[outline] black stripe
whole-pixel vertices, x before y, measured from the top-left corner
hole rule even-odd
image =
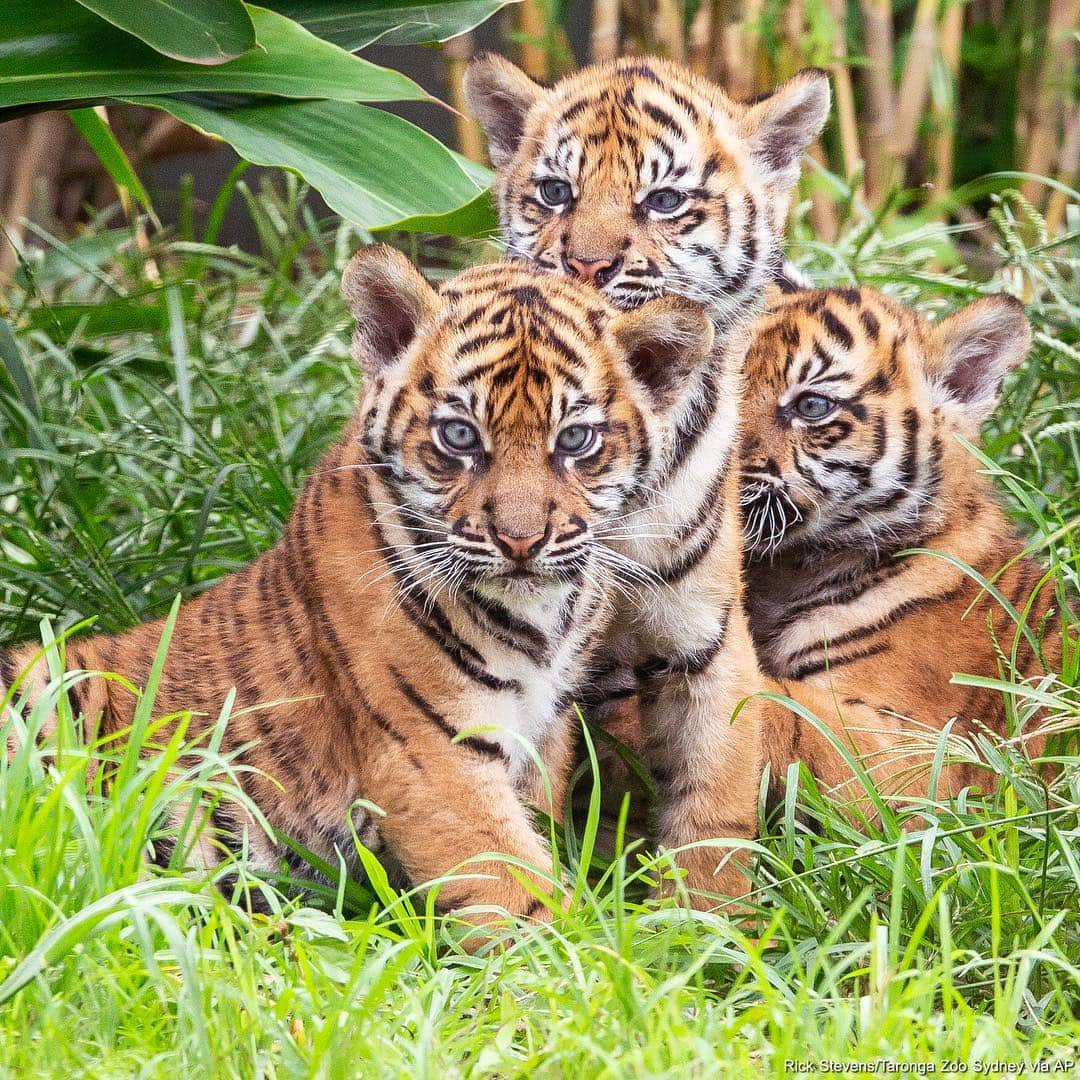
[[[462,594],[479,612],[483,619],[503,633],[496,635],[501,643],[522,653],[539,666],[547,664],[550,659],[550,644],[545,634],[530,623],[515,616],[501,604],[482,597],[470,588],[466,588]]]
[[[477,736],[460,737],[458,730],[433,708],[393,665],[387,665],[399,689],[420,712],[427,719],[449,739],[485,757],[497,759],[509,764],[509,759],[502,749],[497,745]]]
[[[83,680],[67,681],[65,688],[72,719],[77,722],[81,714],[86,719],[91,719],[85,716],[85,707],[83,695]]]
[[[537,342],[553,351],[565,361],[580,370],[585,370],[587,366],[577,349],[549,326],[540,325],[535,328],[534,341],[534,347]]]
[[[523,913],[523,917],[530,918],[534,916],[537,912],[546,906],[537,897],[532,897],[529,903],[526,907]]]
[[[153,842],[154,854],[153,863],[162,869],[167,868],[171,860],[176,844],[176,837],[166,835],[154,837]]]
[[[780,290],[782,294],[791,294],[800,291],[801,287],[799,283],[793,280],[787,273],[785,268],[782,264],[776,270],[773,277],[773,282]]]
[[[830,337],[846,350],[850,350],[855,342],[853,336],[845,324],[831,311],[827,307],[822,311],[820,319],[823,326]]]
[[[211,812],[211,822],[214,833],[214,839],[228,848],[233,855],[239,857],[242,853],[243,827],[236,818],[234,808],[230,805],[220,801]]]
[[[0,652],[0,700],[15,682],[16,676],[14,659],[9,652]]]
[[[590,107],[591,99],[587,98],[582,98],[566,108],[560,115],[556,123],[559,124],[564,124],[574,119],[583,113]]]
[[[659,571],[659,575],[664,582],[670,585],[676,583],[685,577],[697,566],[701,563],[711,549],[715,541],[719,526],[715,524],[707,531],[697,545],[692,548],[666,567]]]
[[[692,517],[678,526],[677,534],[680,539],[687,538],[703,525],[715,509],[725,489],[730,458],[724,464],[724,468],[716,474],[705,495]]]
[[[514,335],[514,330],[511,328],[506,330],[486,331],[467,339],[456,348],[456,355],[460,358],[481,350],[491,344],[507,340]]]
[[[883,631],[922,607],[942,603],[947,603],[960,597],[965,590],[962,584],[943,593],[927,596],[910,598],[902,602],[873,623],[854,628],[824,642],[807,646],[787,656],[787,663],[791,664],[826,648],[834,648],[855,642]]]
[[[367,697],[357,686],[356,688],[357,697],[365,711],[369,714],[377,726],[400,746],[405,749],[406,755],[413,767],[419,772],[425,771],[421,762],[408,748],[408,741],[383,714],[376,710]]]
[[[874,656],[886,651],[891,647],[889,642],[880,642],[863,650],[844,656],[835,656],[831,654],[821,659],[785,672],[786,676],[790,678],[799,679],[844,665]]]
[[[402,386],[395,393],[388,408],[386,416],[382,442],[382,450],[384,454],[388,453],[391,447],[391,430],[400,410],[404,405],[406,386]]]
[[[639,681],[646,682],[676,676],[695,676],[703,673],[724,645],[727,630],[729,609],[725,609],[723,616],[723,624],[719,635],[700,649],[693,652],[666,658],[653,655],[634,667],[634,673]]]
[[[696,446],[701,436],[707,429],[716,411],[719,401],[719,389],[717,377],[713,371],[707,371],[702,379],[701,396],[694,399],[690,416],[678,426],[674,435],[674,451],[668,471],[669,478],[676,473]]]
[[[513,347],[498,356],[481,362],[463,372],[456,380],[456,386],[467,386],[488,374],[492,370],[504,363],[513,360],[517,350]]]
[[[688,136],[683,126],[671,113],[648,102],[643,102],[640,110],[663,127],[674,132],[685,140]]]
[[[897,559],[876,567],[854,580],[846,569],[816,584],[814,593],[809,596],[798,598],[798,602],[786,610],[786,618],[789,623],[810,612],[825,606],[842,606],[856,600],[870,590],[909,568],[905,560]]]

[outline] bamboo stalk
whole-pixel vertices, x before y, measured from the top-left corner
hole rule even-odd
[[[474,161],[483,162],[485,158],[483,137],[480,127],[469,117],[463,89],[464,72],[475,51],[475,41],[473,33],[465,33],[446,41],[442,49],[445,60],[445,77],[449,102],[455,111],[454,123],[457,147],[462,154]]]
[[[815,238],[830,243],[836,240],[839,232],[839,219],[835,204],[825,191],[815,185],[811,190],[810,220]],[[820,141],[816,141],[808,150],[809,156],[826,168],[828,167],[825,153]]]
[[[866,86],[866,183],[868,199],[873,204],[879,204],[888,193],[894,172],[891,151],[893,104],[892,82],[893,48],[890,0],[859,0],[862,14],[864,44],[869,63],[864,73]]]
[[[940,0],[918,0],[906,58],[897,96],[897,110],[893,121],[892,142],[893,154],[904,159],[914,150],[918,135],[919,122],[924,112],[929,90],[929,82],[934,54],[937,42],[937,19]]]
[[[18,156],[11,152],[12,148],[21,146],[29,120],[28,118],[19,118],[7,122],[4,127],[3,149],[0,153],[0,208],[4,207]]]
[[[594,0],[593,15],[593,23],[591,33],[590,54],[593,62],[601,62],[616,58],[619,54],[620,28],[620,0]]]
[[[1058,131],[1064,111],[1064,89],[1068,82],[1073,50],[1072,29],[1080,19],[1080,0],[1051,0],[1049,14],[1044,63],[1040,74],[1034,125],[1030,135],[1024,159],[1024,171],[1040,175],[1048,174],[1058,153]],[[1023,195],[1031,201],[1038,199],[1041,185],[1034,181],[1027,181],[1022,188]]]
[[[33,205],[36,182],[40,180],[44,186],[51,187],[48,164],[49,160],[60,157],[54,153],[59,134],[57,113],[45,113],[30,118],[13,171],[3,216],[7,243],[0,241],[0,275],[8,275],[18,263],[17,250],[25,233],[23,219],[29,217]]]
[[[736,99],[746,99],[754,94],[753,54],[747,39],[746,29],[743,22],[744,12],[741,0],[714,0],[712,22],[712,52],[709,71],[710,77]]]
[[[522,37],[520,45],[520,63],[523,70],[533,79],[544,80],[549,77],[549,57],[545,44],[547,37],[546,5],[544,0],[523,0],[518,6],[519,14],[519,31]]]
[[[1057,178],[1066,184],[1074,185],[1080,173],[1080,105],[1074,109],[1067,125],[1057,169]],[[1052,236],[1056,234],[1064,223],[1068,199],[1064,192],[1056,189],[1052,192],[1047,206],[1046,219],[1048,230]]]
[[[693,18],[688,32],[689,44],[688,66],[695,72],[702,75],[708,75],[710,69],[711,53],[711,43],[714,36],[713,31],[714,6],[707,0],[703,0]]]
[[[766,0],[744,0],[740,25],[741,52],[733,59],[736,65],[740,64],[749,68],[747,73],[748,83],[746,97],[752,96],[767,86],[767,74],[765,70],[767,59],[760,43],[761,36],[759,26],[764,6]]]
[[[847,50],[844,30],[846,15],[846,0],[829,0],[833,24],[832,62],[829,69],[832,76],[842,166],[844,177],[849,180],[857,173],[861,159],[858,124],[856,116],[854,93],[850,70],[847,64]]]
[[[683,6],[681,0],[655,0],[654,19],[654,35],[663,55],[679,63],[685,63],[686,53],[683,29]]]
[[[784,7],[781,22],[786,50],[782,50],[774,81],[782,81],[792,75],[797,68],[804,66],[802,58],[802,39],[805,16],[805,6],[803,0],[788,0]]]
[[[930,141],[933,180],[940,193],[952,187],[953,173],[955,129],[959,91],[959,69],[965,7],[959,2],[950,2],[943,16],[940,35],[940,45],[942,60],[947,73],[950,92],[950,101],[933,101],[931,107],[934,120],[934,128]]]

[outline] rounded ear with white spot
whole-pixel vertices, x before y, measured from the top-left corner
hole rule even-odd
[[[624,352],[628,366],[636,379],[646,388],[655,404],[660,407],[671,406],[695,367],[704,361],[712,349],[714,337],[713,327],[702,305],[679,297],[669,296],[646,303],[611,320],[610,329]]]
[[[747,116],[751,152],[761,167],[774,181],[788,188],[794,187],[799,175],[799,160],[802,153],[820,134],[828,117],[831,100],[830,84],[826,73],[819,69],[803,69],[763,99],[749,106]]]
[[[510,62],[495,54],[483,54],[470,62],[465,73],[463,87],[469,110],[488,136],[490,158],[496,168],[504,166],[513,158],[523,134],[528,111],[546,91]]]
[[[353,356],[363,371],[373,374],[384,368],[403,354],[412,342],[422,322],[441,308],[438,296],[403,253],[384,243],[359,249],[346,266],[342,279],[342,293],[356,322],[353,338]]]
[[[1025,359],[1031,343],[1031,329],[1022,303],[1011,296],[997,295],[978,300],[945,319],[933,329],[939,349],[927,363],[934,403],[960,412],[975,429],[992,413],[998,402],[1005,376]]]

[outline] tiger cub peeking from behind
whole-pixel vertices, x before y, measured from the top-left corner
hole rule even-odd
[[[526,744],[538,746],[560,802],[570,756],[570,697],[612,608],[610,576],[597,552],[606,523],[619,520],[634,493],[654,483],[670,421],[662,391],[670,378],[686,379],[712,340],[710,324],[699,306],[671,298],[627,314],[610,307],[594,289],[516,262],[474,268],[434,291],[400,253],[380,245],[357,253],[344,274],[343,290],[357,322],[353,350],[365,373],[363,398],[340,444],[325,457],[299,496],[280,542],[256,561],[181,607],[154,707],[159,717],[193,709],[196,731],[213,723],[231,686],[238,694],[222,752],[242,750],[244,788],[273,825],[331,863],[355,857],[349,817],[367,844],[378,842],[414,883],[437,879],[484,852],[501,852],[536,867],[551,863],[524,800],[546,803]],[[69,672],[116,672],[144,687],[163,626],[159,621],[119,635],[72,639],[65,649]],[[499,861],[479,860],[441,888],[441,906],[494,905],[518,915],[544,917],[547,909]],[[213,841],[206,833],[183,863],[214,865],[217,845],[247,849],[256,864],[270,870],[290,852],[250,824],[239,807],[222,803],[213,812]],[[108,735],[131,725],[137,696],[93,674],[66,682],[73,713]],[[14,683],[11,751],[28,703],[47,689],[48,671],[35,646],[0,653],[0,700]],[[377,818],[357,808],[362,799],[386,812]]]
[[[869,288],[793,292],[760,319],[747,359],[742,462],[742,498],[748,559],[748,612],[762,665],[797,700],[819,690],[816,712],[858,753],[885,793],[924,796],[936,739],[951,717],[958,738],[983,728],[1005,734],[1004,698],[994,689],[951,685],[954,672],[995,677],[1018,632],[1014,621],[952,558],[974,568],[1022,613],[1045,571],[1027,559],[990,486],[957,436],[973,441],[998,401],[1004,376],[1024,359],[1031,341],[1022,304],[1006,295],[983,298],[936,324]],[[851,777],[847,765],[816,731],[789,714],[766,737],[774,778],[782,778],[790,761],[803,760],[824,783],[835,786]],[[1017,667],[1030,678],[1059,668],[1061,639],[1049,610],[1053,597],[1040,590],[1027,620],[1032,636],[1020,638]],[[964,786],[994,787],[984,768],[963,762],[944,770],[939,795],[955,794]],[[942,554],[898,554],[911,548],[926,548]],[[1028,747],[1037,754],[1043,740],[1033,738]]]
[[[709,81],[676,64],[656,57],[627,58],[587,67],[544,89],[503,58],[489,54],[470,63],[464,88],[471,111],[488,134],[490,157],[497,170],[496,196],[507,255],[593,282],[617,306],[628,309],[658,295],[679,294],[706,304],[718,325],[752,316],[770,283],[781,281],[783,236],[792,193],[799,176],[801,152],[819,135],[829,112],[829,82],[823,71],[805,70],[756,103],[740,104]]]

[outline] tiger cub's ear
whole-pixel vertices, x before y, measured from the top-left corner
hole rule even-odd
[[[749,107],[747,117],[751,150],[763,169],[786,187],[793,187],[798,180],[800,155],[819,135],[828,117],[831,100],[831,91],[827,75],[821,69],[809,68],[799,72],[767,96]]]
[[[359,249],[346,266],[342,280],[342,293],[356,322],[353,338],[353,357],[366,373],[373,374],[397,359],[411,344],[421,323],[441,308],[438,296],[403,253],[387,245],[379,244]]]
[[[510,62],[495,54],[484,54],[471,61],[465,73],[463,85],[464,93],[470,112],[487,134],[489,141],[489,154],[492,164],[498,168],[509,162],[516,151],[524,130],[526,114],[534,104],[546,91]]]
[[[991,414],[997,404],[1005,376],[1025,359],[1031,343],[1031,329],[1022,303],[1011,296],[997,295],[978,300],[945,319],[933,329],[938,349],[928,359],[928,372],[934,403],[960,412],[969,424],[976,428]]]
[[[610,329],[624,351],[629,368],[637,380],[645,386],[656,405],[662,408],[672,404],[680,387],[684,385],[696,365],[701,364],[712,349],[714,337],[713,327],[702,305],[676,296],[669,296],[646,303],[611,320]]]

